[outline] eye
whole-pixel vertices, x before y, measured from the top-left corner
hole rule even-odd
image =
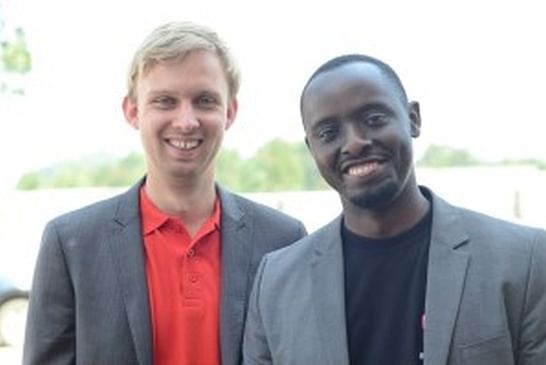
[[[329,125],[331,126],[324,126],[317,130],[316,135],[319,140],[324,143],[329,142],[335,139],[338,133],[338,129],[334,126]]]
[[[160,96],[158,97],[157,97],[152,100],[152,104],[160,109],[171,109],[177,105],[177,99],[169,96]]]
[[[210,95],[206,94],[202,95],[200,95],[196,100],[196,104],[201,107],[206,108],[211,108],[215,105],[217,104],[217,99]]]
[[[363,120],[366,125],[372,127],[380,127],[388,123],[388,117],[386,114],[382,113],[369,113],[363,115]]]

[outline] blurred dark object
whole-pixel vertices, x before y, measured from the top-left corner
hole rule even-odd
[[[0,346],[21,346],[24,339],[24,333],[27,309],[28,308],[29,292],[18,287],[15,284],[4,277],[0,277]]]

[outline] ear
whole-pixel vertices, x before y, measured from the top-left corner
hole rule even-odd
[[[238,102],[236,98],[232,98],[228,103],[227,108],[227,118],[225,128],[225,130],[228,130],[234,122],[237,114],[238,108]]]
[[[122,105],[123,112],[127,122],[134,128],[139,130],[138,115],[138,107],[136,101],[130,100],[132,99],[127,96],[125,96],[123,100]]]
[[[420,107],[418,102],[414,101],[408,103],[408,111],[410,122],[410,131],[412,138],[416,138],[420,135],[421,125]]]

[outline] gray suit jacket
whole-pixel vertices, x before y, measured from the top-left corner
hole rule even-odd
[[[36,265],[31,294],[24,351],[24,364],[42,365],[53,364],[123,365],[128,364],[151,365],[153,360],[150,314],[139,209],[139,183],[123,194],[57,218],[46,225]],[[222,206],[221,223],[222,247],[222,261],[220,331],[222,365],[235,365],[241,362],[242,336],[249,294],[258,264],[265,253],[292,243],[306,234],[302,223],[272,209],[227,192],[218,187]]]
[[[546,365],[546,232],[505,222],[474,212],[452,206],[433,195],[433,215],[426,295],[426,325],[424,337],[425,365]],[[289,247],[265,256],[259,268],[250,301],[243,346],[244,364],[300,365],[305,364],[328,365],[348,365],[348,358],[344,296],[344,272],[340,232],[342,221],[341,216],[326,226]]]

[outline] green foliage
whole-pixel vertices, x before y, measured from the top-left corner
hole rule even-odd
[[[31,55],[28,49],[25,36],[25,31],[21,28],[16,28],[14,38],[0,43],[2,54],[1,58],[3,67],[7,72],[22,74],[28,73],[32,67],[32,62]]]
[[[24,75],[30,72],[32,68],[32,61],[31,54],[28,48],[25,33],[23,28],[19,27],[12,31],[7,31],[2,18],[2,10],[0,6],[0,94],[25,95]]]
[[[515,160],[509,159],[504,160],[499,163],[501,165],[518,165],[533,166],[539,169],[540,170],[546,170],[546,161],[538,160],[539,159],[534,159],[528,158],[530,159],[519,159]]]
[[[220,151],[216,165],[216,178],[223,185],[232,190],[241,192],[321,190],[327,187],[303,142],[287,142],[277,138],[262,146],[251,158],[242,158],[235,150],[224,148]],[[145,163],[143,155],[139,153],[132,153],[120,159],[102,156],[89,157],[76,161],[63,162],[49,168],[28,172],[21,177],[16,187],[22,190],[31,190],[45,188],[89,187],[94,186],[115,187],[131,185],[145,174]],[[417,163],[422,166],[435,167],[464,166],[482,164],[466,151],[445,146],[431,145],[426,151],[422,159]],[[546,162],[535,160],[504,160],[500,165],[527,164],[546,170]]]
[[[315,167],[313,162],[304,144],[287,142],[280,139],[274,139],[260,148],[253,157],[243,160],[233,150],[223,149],[220,154],[217,164],[217,180],[224,185],[236,191],[252,192],[265,191],[316,190],[325,188],[326,186]]]
[[[304,144],[287,142],[276,138],[258,150],[255,155],[247,159],[243,159],[236,151],[225,148],[221,150],[217,159],[216,170],[216,177],[219,182],[232,190],[244,192],[270,191],[309,190],[324,189],[326,186],[319,174]],[[16,187],[22,190],[31,190],[45,188],[55,188],[105,186],[109,187],[122,186],[128,186],[136,181],[145,174],[145,164],[143,156],[137,153],[132,153],[121,159],[115,159],[95,156],[75,161],[61,163],[49,168],[26,173],[19,180]]]
[[[426,150],[421,159],[416,163],[420,166],[429,167],[440,167],[463,166],[470,166],[482,164],[480,161],[475,158],[467,151],[463,149],[455,148],[448,146],[431,144]]]
[[[101,156],[88,157],[77,161],[64,162],[50,168],[29,172],[23,175],[17,183],[16,188],[22,190],[31,190],[45,188],[61,188],[98,186],[113,187],[130,185],[144,175],[145,169],[145,164],[142,154],[132,153],[121,159],[114,159]]]
[[[220,151],[216,161],[216,178],[224,185],[232,188],[233,189],[241,190],[241,177],[240,175],[245,162],[237,152],[233,150],[222,148]]]

